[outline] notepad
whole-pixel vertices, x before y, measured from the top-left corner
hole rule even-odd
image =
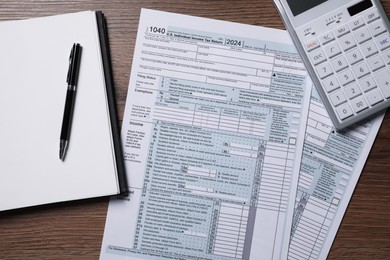
[[[103,196],[122,194],[126,192],[122,153],[120,145],[118,126],[116,115],[107,38],[103,14],[99,12],[87,11],[84,12],[0,23],[0,123],[0,211],[43,204]],[[74,42],[80,43],[83,48],[77,92],[74,109],[70,140],[65,162],[59,159],[59,141],[67,87],[66,79],[69,62],[69,52]]]

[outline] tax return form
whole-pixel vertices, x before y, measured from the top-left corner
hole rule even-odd
[[[342,132],[336,132],[315,88],[313,88],[304,145],[298,188],[294,213],[293,225],[289,250],[288,259],[326,259],[352,195],[385,114],[383,114],[370,121],[361,124]]]
[[[312,84],[289,36],[286,31],[143,9],[141,13],[122,130],[125,161],[131,193],[129,200],[114,200],[110,202],[101,252],[101,259],[269,259],[287,259],[291,227]]]

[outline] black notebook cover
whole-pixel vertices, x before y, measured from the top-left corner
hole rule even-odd
[[[128,188],[125,171],[120,133],[117,115],[117,111],[115,99],[114,84],[112,74],[112,70],[110,53],[108,36],[108,32],[106,24],[106,20],[104,15],[101,11],[97,11],[96,14],[100,44],[102,56],[104,73],[105,77],[106,86],[108,101],[110,109],[110,115],[113,137],[114,135],[114,142],[117,167],[118,171],[118,175],[120,192],[120,196],[124,197],[128,195]]]

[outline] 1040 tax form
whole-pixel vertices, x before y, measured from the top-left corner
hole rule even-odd
[[[313,88],[306,131],[295,207],[288,258],[292,260],[301,259],[326,259],[358,180],[385,114],[383,114],[371,120],[347,129],[343,132],[336,132],[315,88]]]
[[[291,227],[312,84],[289,36],[285,31],[143,9],[141,14],[124,118],[122,132],[126,168],[131,194],[128,200],[114,200],[110,202],[100,259],[287,259]]]

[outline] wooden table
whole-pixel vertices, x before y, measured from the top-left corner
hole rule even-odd
[[[104,0],[87,1],[79,0],[67,1],[37,0],[0,0],[0,20],[22,19],[85,10],[102,10],[107,16],[119,117],[123,117],[124,109],[140,11],[142,7],[249,24],[277,28],[284,28],[277,12],[271,0],[224,1],[198,0],[183,1],[171,0],[146,0],[142,1]],[[98,259],[101,245],[109,198],[94,199],[43,206],[0,213],[0,259]],[[390,259],[390,116],[387,114],[368,159],[330,253],[328,259]],[[390,15],[390,0],[381,0],[386,12]]]

